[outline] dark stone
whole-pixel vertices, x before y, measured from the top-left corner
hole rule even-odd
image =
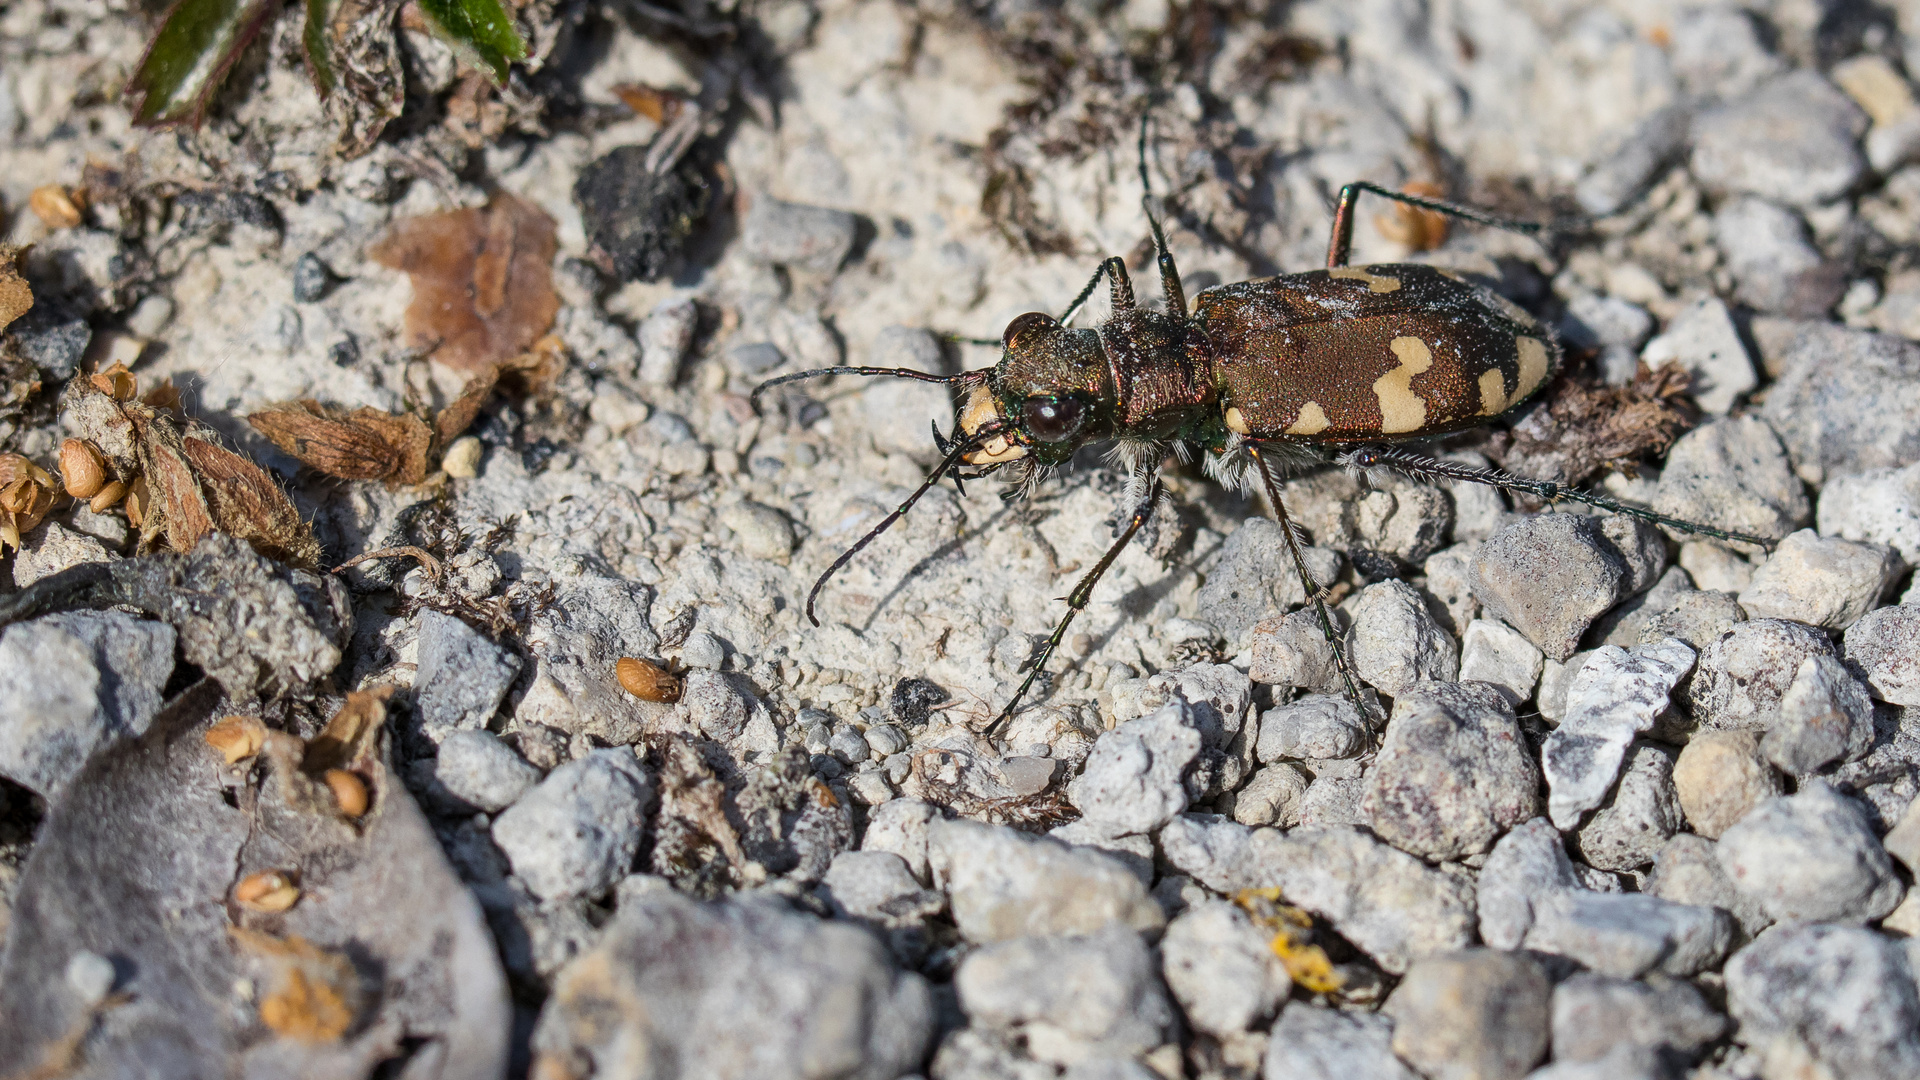
[[[892,690],[889,703],[891,713],[895,721],[906,727],[917,727],[925,724],[933,707],[948,700],[951,695],[943,688],[925,679],[911,678],[899,681]]]
[[[648,146],[631,145],[616,148],[583,169],[573,189],[596,260],[618,280],[655,280],[662,276],[706,214],[712,192],[696,167],[685,161],[661,175],[647,171]]]
[[[37,299],[36,305],[9,326],[16,353],[53,378],[63,380],[72,376],[91,341],[92,332],[86,319],[58,301],[48,301]]]
[[[188,234],[201,234],[221,231],[234,224],[244,224],[277,231],[282,227],[279,216],[270,202],[259,196],[239,191],[188,191],[178,196],[173,203],[181,229]]]
[[[294,266],[292,276],[292,290],[295,301],[302,303],[315,303],[325,298],[338,280],[329,267],[315,253],[309,252],[299,257]]]

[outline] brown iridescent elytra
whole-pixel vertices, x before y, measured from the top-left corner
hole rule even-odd
[[[1356,182],[1339,192],[1326,269],[1223,285],[1202,291],[1189,309],[1179,275],[1151,206],[1142,122],[1139,172],[1166,300],[1164,312],[1138,305],[1123,260],[1108,257],[1060,319],[1036,312],[1015,317],[1001,337],[1002,359],[992,368],[945,375],[893,368],[839,367],[795,373],[762,383],[755,396],[778,384],[832,374],[878,375],[946,383],[960,391],[952,439],[933,433],[944,457],[918,489],[830,566],[808,594],[807,617],[826,581],[948,474],[960,480],[1007,469],[1026,484],[1091,443],[1116,440],[1133,471],[1133,510],[1111,547],[1067,596],[1068,610],[1030,663],[1027,677],[989,731],[1009,720],[1106,570],[1144,524],[1160,494],[1159,468],[1176,445],[1198,450],[1214,475],[1241,480],[1257,474],[1283,527],[1293,562],[1334,653],[1349,698],[1364,718],[1378,716],[1362,695],[1287,517],[1273,460],[1312,456],[1360,468],[1386,467],[1428,482],[1468,480],[1550,501],[1570,500],[1705,535],[1770,547],[1763,538],[1713,529],[1554,483],[1443,461],[1396,444],[1477,428],[1508,415],[1555,378],[1563,356],[1554,335],[1529,313],[1485,286],[1445,269],[1421,264],[1348,265],[1356,199],[1362,191],[1465,220],[1533,234],[1541,225],[1500,219],[1469,207]],[[1066,326],[1104,277],[1110,283],[1111,316],[1093,329]]]

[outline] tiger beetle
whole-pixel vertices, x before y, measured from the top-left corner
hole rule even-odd
[[[1339,190],[1325,269],[1221,285],[1199,292],[1190,309],[1152,201],[1143,118],[1138,151],[1143,200],[1166,300],[1164,312],[1138,305],[1123,259],[1108,257],[1059,318],[1032,311],[1012,319],[999,340],[1003,357],[994,367],[944,375],[900,368],[841,366],[788,374],[759,384],[753,398],[780,384],[838,374],[893,377],[951,385],[959,391],[953,438],[933,432],[942,457],[917,490],[832,563],[811,588],[805,611],[815,626],[814,603],[827,581],[943,478],[970,479],[1005,469],[1016,476],[1016,495],[1089,444],[1113,440],[1130,473],[1130,512],[1112,545],[1065,598],[1068,607],[989,733],[1007,724],[1107,570],[1146,522],[1161,492],[1160,465],[1177,448],[1202,451],[1208,473],[1227,480],[1242,477],[1249,464],[1262,481],[1303,588],[1330,645],[1347,696],[1372,728],[1373,718],[1327,609],[1325,592],[1308,569],[1280,492],[1279,467],[1303,459],[1358,469],[1386,468],[1424,482],[1470,481],[1549,502],[1576,502],[1692,533],[1771,548],[1771,541],[1671,517],[1566,485],[1438,459],[1401,444],[1476,428],[1511,415],[1558,374],[1564,355],[1552,331],[1507,298],[1454,272],[1423,264],[1348,265],[1357,201],[1362,192],[1480,224],[1537,236],[1541,223],[1504,219],[1471,207],[1355,181]],[[1105,278],[1109,283],[1112,315],[1094,329],[1066,326]]]

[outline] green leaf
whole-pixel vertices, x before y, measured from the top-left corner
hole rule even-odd
[[[137,124],[201,123],[208,101],[243,49],[249,44],[278,5],[278,0],[180,0],[169,10],[127,86],[127,95],[141,98],[134,117]]]
[[[510,63],[526,58],[526,47],[510,16],[497,0],[418,0],[418,6],[434,28],[468,58],[474,65],[490,72],[496,84],[505,84]]]
[[[324,100],[331,94],[337,83],[327,36],[329,12],[332,6],[331,0],[307,0],[303,33],[303,44],[312,81],[319,96]]]

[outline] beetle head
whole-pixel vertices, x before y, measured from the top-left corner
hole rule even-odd
[[[1003,334],[1004,356],[985,383],[973,385],[956,421],[961,436],[973,436],[990,424],[1005,425],[1006,431],[991,436],[963,460],[972,465],[995,465],[1028,458],[1043,466],[1064,463],[1079,446],[1108,435],[1114,391],[1097,331],[1067,328],[1043,313],[1026,313],[1014,319]]]

